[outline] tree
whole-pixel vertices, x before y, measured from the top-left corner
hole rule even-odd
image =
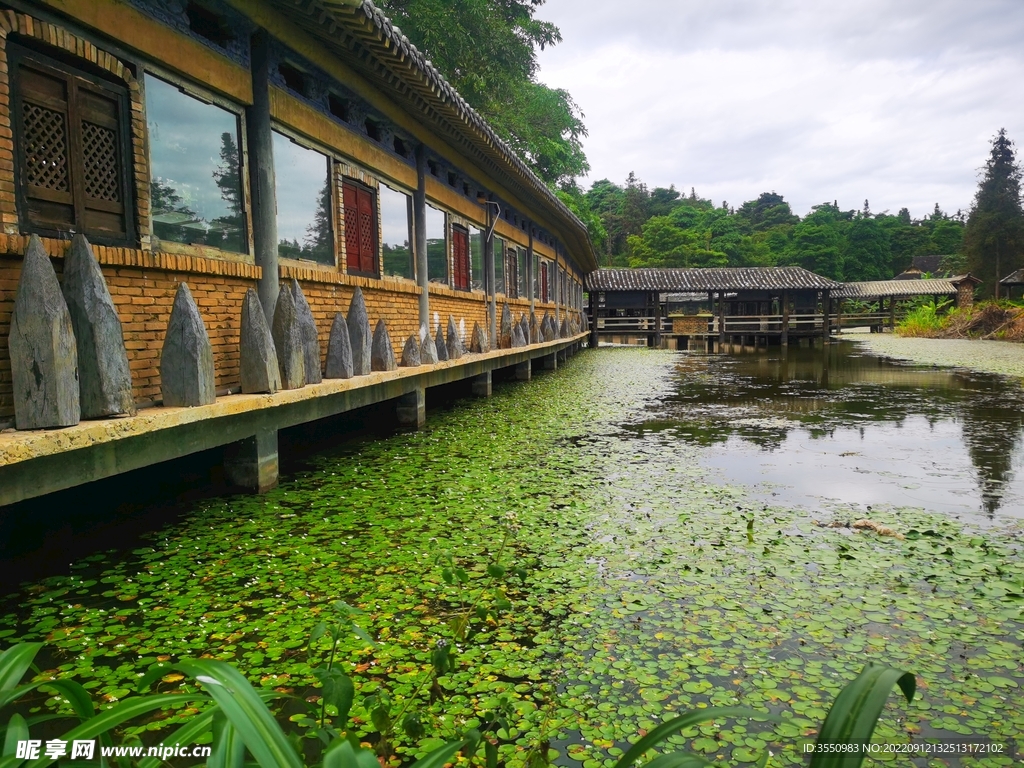
[[[590,170],[580,140],[587,135],[579,108],[566,90],[552,89],[537,81],[537,51],[562,41],[557,26],[533,17],[543,0],[380,0],[379,5],[467,101],[549,185],[556,186]]]
[[[318,196],[318,204],[313,220],[307,227],[302,246],[302,258],[307,258],[324,263],[333,261],[334,248],[331,223],[331,187],[329,178],[325,183]]]
[[[846,234],[846,247],[843,257],[843,270],[844,278],[849,281],[866,281],[891,279],[892,275],[890,262],[891,256],[889,239],[876,220],[868,215],[862,215],[852,222]],[[865,204],[865,211],[869,211]]]
[[[224,215],[214,218],[210,223],[211,227],[207,237],[208,244],[239,252],[244,250],[243,238],[244,226],[242,186],[238,148],[231,133],[225,131],[221,136],[220,164],[212,174],[228,212]]]
[[[983,281],[984,289],[993,293],[998,299],[999,291],[998,280],[1021,266],[1021,252],[1024,245],[1024,212],[1021,201],[1021,170],[1017,162],[1013,143],[1006,135],[1005,129],[1000,129],[992,141],[992,145],[967,222],[964,234],[964,249],[969,270]]]

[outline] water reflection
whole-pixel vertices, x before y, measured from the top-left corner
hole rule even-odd
[[[792,349],[724,356],[678,355],[676,392],[656,406],[639,430],[670,430],[684,441],[715,448],[707,453],[706,463],[737,482],[770,483],[772,495],[796,503],[840,502],[867,508],[874,504],[917,507],[956,514],[980,512],[1024,517],[1024,461],[1020,447],[1024,423],[1024,390],[1015,382],[997,376],[908,365],[870,355],[847,341],[823,349]]]

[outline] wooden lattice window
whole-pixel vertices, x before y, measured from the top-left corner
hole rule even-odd
[[[461,290],[470,290],[470,259],[468,231],[464,228],[459,226],[452,226],[453,266],[454,288]]]
[[[133,229],[129,180],[128,94],[126,89],[21,47],[9,45],[13,90],[12,108],[16,147],[17,201],[23,230],[59,237],[72,232],[82,232],[96,242],[124,244],[130,240]]]
[[[345,181],[343,185],[343,196],[345,227],[346,257],[348,272],[371,276],[378,276],[378,247],[376,203],[373,191],[355,182]]]

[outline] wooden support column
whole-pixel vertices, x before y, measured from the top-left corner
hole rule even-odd
[[[226,477],[229,483],[257,493],[267,492],[278,485],[279,477],[278,434],[276,429],[262,430],[252,437],[225,446],[223,465]]]
[[[485,286],[487,296],[488,320],[488,338],[494,346],[497,346],[496,278],[493,226],[496,215],[493,194],[485,204],[486,212],[487,231],[488,235],[484,243]]]
[[[551,293],[555,304],[555,319],[556,329],[560,332],[561,324],[561,285],[559,264],[557,250],[552,265],[553,276],[549,274],[549,286],[553,280],[554,289]]]
[[[419,302],[419,324],[425,327],[428,334],[432,334],[429,313],[429,283],[426,226],[426,196],[425,183],[427,162],[425,146],[421,144],[416,147],[415,157],[416,161],[417,187],[413,196],[413,233],[417,283],[420,289]]]
[[[725,310],[724,291],[718,291],[718,302],[719,332],[719,338],[718,340],[719,348],[720,353],[725,342],[726,337],[725,330]]]
[[[490,397],[492,394],[492,371],[487,372],[474,376],[471,380],[471,391],[474,397]]]
[[[396,415],[399,426],[408,429],[419,429],[425,422],[425,388],[417,387],[412,391],[396,399]]]
[[[248,164],[255,264],[261,268],[261,276],[256,284],[262,308],[271,326],[279,293],[279,275],[276,188],[270,111],[269,80],[270,45],[268,33],[260,28],[251,38],[251,71],[253,102],[246,110],[246,126],[248,150]]]
[[[822,330],[822,335],[823,343],[827,344],[830,339],[830,324],[831,306],[830,290],[824,289],[822,296],[822,307],[823,311]]]
[[[531,381],[532,369],[531,360],[527,360],[515,365],[515,379],[518,381]]]
[[[782,314],[781,343],[783,347],[788,347],[789,339],[790,304],[788,291],[784,291],[782,295]]]
[[[654,344],[655,348],[661,348],[662,340],[662,320],[660,296],[660,292],[655,291],[653,295],[655,304],[655,311],[654,315],[655,321],[655,329]]]
[[[895,318],[896,296],[889,296],[889,324],[890,330],[894,329],[895,323]]]
[[[535,310],[535,298],[534,259],[534,245],[533,228],[532,223],[528,227],[527,267],[527,292],[530,302],[530,313],[533,314]]]
[[[599,345],[598,328],[597,307],[597,292],[591,289],[588,294],[589,298],[590,321],[589,344],[590,348],[597,348]]]
[[[553,371],[557,370],[557,354],[553,352],[552,353],[539,358],[538,361],[540,370],[549,371]]]
[[[844,299],[840,298],[836,300],[836,320],[837,334],[842,334],[842,319],[843,305]]]

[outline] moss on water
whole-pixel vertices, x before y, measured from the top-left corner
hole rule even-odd
[[[743,489],[709,484],[699,463],[702,447],[680,443],[669,431],[631,430],[673,389],[673,354],[625,349],[583,353],[554,374],[496,388],[495,396],[431,415],[424,431],[347,445],[317,459],[316,466],[263,497],[234,496],[201,503],[183,523],[152,536],[151,546],[77,564],[73,578],[56,578],[28,587],[1,622],[6,639],[47,640],[53,652],[47,673],[76,678],[108,702],[128,695],[139,672],[161,657],[207,656],[234,662],[258,685],[316,696],[304,644],[331,600],[341,599],[367,612],[362,623],[379,644],[346,643],[343,661],[364,695],[384,687],[396,699],[414,690],[457,599],[436,561],[448,551],[480,582],[502,539],[507,513],[515,512],[520,527],[506,562],[530,566],[525,583],[507,582],[512,607],[494,622],[474,622],[478,636],[458,652],[456,671],[442,680],[444,696],[427,705],[427,732],[448,737],[508,694],[516,712],[502,748],[504,759],[519,764],[532,746],[549,739],[562,765],[600,768],[670,711],[736,702],[784,714],[780,728],[740,721],[693,729],[675,739],[717,761],[750,762],[768,745],[784,765],[804,761],[796,745],[818,727],[835,693],[871,658],[917,673],[921,696],[909,707],[892,698],[875,736],[880,741],[975,734],[1004,740],[1023,733],[1024,560],[1019,529],[970,530],[954,520],[912,510],[889,510],[872,518],[907,534],[906,541],[814,525],[815,510],[776,508],[752,500]],[[135,731],[159,730],[190,715],[180,710],[137,725]],[[402,754],[420,754],[433,743],[401,744]]]

